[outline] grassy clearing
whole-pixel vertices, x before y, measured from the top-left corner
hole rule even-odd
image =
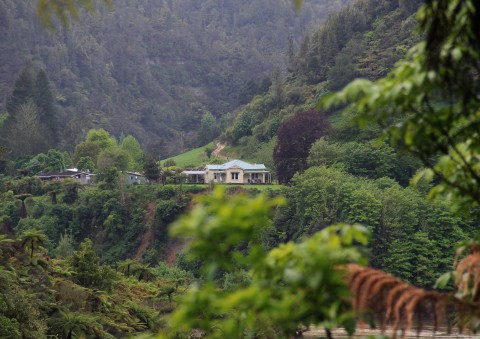
[[[184,153],[178,155],[174,157],[168,158],[174,160],[177,166],[184,168],[193,168],[201,166],[209,162],[209,158],[206,156],[205,149],[206,147],[210,147],[215,148],[215,144],[211,143],[210,144],[200,147]],[[161,161],[162,165],[167,158]]]

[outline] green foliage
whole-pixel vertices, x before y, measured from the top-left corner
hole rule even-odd
[[[95,9],[94,1],[90,0],[82,0],[78,1],[74,0],[38,0],[37,5],[37,13],[43,25],[52,29],[55,27],[54,22],[54,17],[58,18],[63,25],[67,25],[70,19],[79,20],[80,14],[80,8],[83,8],[92,13]],[[111,0],[103,0],[104,3],[111,4]]]
[[[263,230],[271,224],[265,211],[281,203],[280,198],[270,202],[262,194],[252,199],[248,199],[241,195],[227,196],[222,188],[218,186],[211,195],[203,196],[188,218],[184,217],[171,229],[172,236],[190,236],[194,238],[190,245],[192,254],[206,262],[205,273],[212,275],[218,269],[223,268],[228,270],[245,260],[245,256],[239,249],[235,250],[235,246],[239,244],[242,240],[247,239],[253,245],[261,244]],[[259,248],[251,254],[257,258],[261,257],[262,253]],[[219,245],[213,247],[209,245],[214,243]],[[203,227],[208,222],[209,227]],[[233,216],[230,220],[228,216]]]
[[[221,189],[216,189],[212,196],[204,197],[188,217],[181,219],[172,229],[172,234],[193,237],[190,247],[191,253],[204,261],[203,271],[206,279],[202,286],[197,286],[188,293],[180,307],[173,316],[171,325],[175,332],[198,328],[203,330],[208,337],[239,337],[247,333],[254,335],[293,335],[301,322],[305,325],[315,324],[330,329],[342,324],[352,334],[355,327],[354,315],[350,303],[345,300],[348,294],[342,271],[333,268],[351,261],[362,261],[362,255],[353,244],[357,242],[365,244],[367,240],[366,231],[362,227],[342,225],[326,229],[300,244],[288,243],[266,254],[261,244],[262,235],[270,223],[267,217],[272,207],[282,200],[268,200],[261,195],[251,200],[238,195],[228,200]],[[220,268],[229,274],[239,274],[238,269],[247,264],[251,269],[249,273],[250,279],[232,285],[230,290],[219,290],[214,275]],[[210,246],[215,242],[219,246]]]
[[[20,237],[21,243],[24,248],[30,253],[30,257],[33,261],[33,256],[36,250],[38,250],[40,246],[47,242],[48,238],[44,233],[44,232],[40,230],[31,229],[23,232]]]
[[[0,259],[4,257],[5,253],[6,254],[13,249],[12,246],[14,242],[14,240],[9,238],[5,235],[4,234],[0,234]]]
[[[65,259],[71,256],[74,252],[73,240],[71,236],[66,233],[62,235],[61,234],[58,242],[58,246],[55,249],[55,255],[60,258]]]
[[[24,175],[37,175],[41,173],[52,172],[63,172],[66,168],[69,163],[69,159],[68,154],[65,154],[55,149],[50,149],[46,154],[40,153],[34,156],[24,164],[19,164],[21,167],[16,170]]]
[[[430,239],[428,233],[422,232],[417,232],[406,239],[400,240],[394,240],[389,250],[389,253],[385,261],[385,271],[407,281],[411,282],[417,286],[433,286],[439,274],[437,270],[432,267],[432,263],[441,256],[440,249],[436,243]]]
[[[155,271],[147,265],[138,263],[133,267],[129,278],[115,272],[105,264],[100,264],[100,257],[95,253],[93,242],[89,240],[84,241],[75,253],[73,245],[89,237],[95,240],[103,260],[112,262],[129,255],[134,256],[146,224],[153,227],[155,210],[151,210],[152,214],[146,216],[148,206],[156,199],[154,190],[133,187],[125,189],[125,200],[121,203],[118,191],[89,188],[79,192],[78,201],[71,205],[60,203],[52,204],[49,196],[36,196],[32,199],[27,195],[17,196],[26,200],[30,217],[19,220],[18,212],[20,203],[12,192],[0,192],[0,228],[9,232],[27,230],[16,240],[0,235],[0,264],[9,268],[0,267],[0,332],[3,337],[6,330],[12,338],[41,338],[52,335],[64,338],[80,336],[110,338],[136,334],[147,330],[158,331],[164,314],[172,311],[178,296],[182,294],[192,275],[179,269],[161,266]],[[39,254],[42,246],[53,249],[58,242],[54,252],[56,260]],[[152,234],[151,248],[156,249],[162,246],[156,234]],[[159,250],[156,257],[149,260],[155,265],[162,256]],[[160,298],[168,295],[174,298],[168,303]],[[43,233],[51,236],[53,244],[45,240]],[[25,251],[19,249],[23,239]],[[61,190],[63,185],[59,184],[54,190]],[[26,265],[30,259],[33,265]]]
[[[29,154],[35,154],[54,146],[58,143],[58,136],[57,113],[54,98],[46,71],[42,68],[37,72],[33,66],[32,62],[28,61],[26,66],[20,73],[15,83],[15,86],[9,99],[6,106],[8,113],[8,117],[5,122],[4,126],[0,126],[0,131],[2,131],[2,141],[11,151],[14,156]]]
[[[389,177],[395,179],[403,185],[407,186],[411,178],[420,167],[420,163],[410,156],[396,153],[394,149],[385,143],[381,143],[375,140],[359,143],[361,142],[332,143],[323,138],[312,145],[308,160],[309,166],[317,166],[322,165],[329,166],[341,164],[347,172],[357,176],[367,177],[373,179],[384,177]]]
[[[167,200],[172,198],[176,196],[177,194],[177,190],[175,187],[171,186],[162,186],[157,188],[157,192],[156,194],[157,198],[164,200]]]
[[[96,143],[90,142],[82,142],[76,145],[72,158],[74,162],[76,162],[78,167],[78,162],[83,158],[89,158],[94,162],[92,163],[96,164],[98,156],[101,151],[100,145]]]
[[[138,171],[143,169],[144,163],[144,154],[140,144],[136,138],[130,135],[122,139],[120,143],[120,148],[128,154],[130,158],[130,162],[127,169],[131,170]]]
[[[3,67],[5,81],[0,90],[0,97],[8,98],[23,61],[32,54],[32,64],[43,66],[52,82],[51,87],[56,108],[61,144],[70,149],[92,128],[104,128],[116,136],[133,134],[146,150],[150,150],[160,159],[196,146],[198,138],[197,132],[204,112],[208,111],[219,118],[238,107],[238,90],[251,79],[259,84],[259,92],[266,93],[264,79],[271,76],[272,70],[285,64],[287,42],[290,35],[297,42],[304,32],[325,19],[327,15],[346,4],[347,0],[311,2],[304,5],[305,9],[295,14],[290,1],[257,0],[253,2],[199,3],[195,0],[181,2],[140,0],[135,3],[124,0],[114,1],[114,16],[105,5],[109,0],[22,0],[18,1],[3,1],[0,10],[0,24],[5,37],[1,42],[0,63]],[[73,19],[76,24],[58,28],[59,35],[37,28],[38,19],[49,28]],[[80,15],[84,11],[96,15]]]
[[[8,180],[5,185],[6,190],[14,192],[16,194],[29,194],[38,195],[43,193],[43,186],[40,179],[33,177],[22,177],[24,178]]]
[[[98,156],[97,163],[97,168],[99,172],[107,171],[110,168],[114,167],[119,170],[123,171],[128,170],[132,162],[130,153],[127,153],[127,151],[121,148],[115,147],[109,147],[100,152]]]
[[[55,104],[55,98],[52,91],[50,81],[46,72],[43,68],[37,72],[34,96],[35,94],[35,102],[39,111],[39,120],[47,124],[47,134],[44,136],[48,138],[49,145],[56,145],[59,140],[59,135],[57,117],[57,112]]]
[[[6,108],[10,115],[14,115],[20,107],[23,104],[27,103],[29,99],[32,100],[35,92],[35,72],[30,62],[26,67],[22,69],[15,83],[15,86],[9,99]]]
[[[157,278],[162,279],[169,279],[175,281],[188,281],[194,279],[191,273],[181,269],[176,266],[169,266],[165,263],[161,261],[153,268],[152,272]]]
[[[109,148],[112,148],[116,146],[116,140],[112,137],[110,135],[107,131],[101,128],[99,129],[91,129],[88,133],[85,140],[88,144],[88,142],[93,143],[99,146],[101,150],[105,150]]]
[[[176,161],[172,159],[168,159],[164,161],[163,166],[166,167],[172,167],[177,166]]]
[[[61,336],[61,338],[66,338],[81,337],[87,335],[91,335],[99,332],[101,326],[98,322],[98,317],[94,315],[85,313],[75,312],[64,312],[60,311],[58,317],[55,317],[50,320],[51,331],[56,334]]]
[[[18,339],[22,338],[19,328],[18,322],[14,319],[10,319],[4,316],[5,315],[0,315],[0,337],[5,338]]]
[[[158,182],[159,179],[161,174],[159,166],[157,160],[152,156],[148,156],[145,161],[143,170],[146,177],[150,182]]]
[[[112,189],[116,187],[117,183],[119,180],[119,174],[120,174],[117,168],[113,166],[109,166],[100,171],[96,174],[95,180],[99,185],[100,188],[107,189]]]
[[[252,127],[253,127],[259,122],[254,119],[253,111],[245,110],[237,117],[234,125],[232,130],[232,134],[233,140],[237,141],[242,137],[246,136],[251,135],[252,131]]]
[[[391,141],[417,155],[428,164],[432,155],[441,155],[437,162],[426,173],[427,177],[436,175],[443,181],[432,189],[431,196],[441,196],[453,202],[458,202],[465,208],[471,203],[480,201],[477,188],[478,184],[477,166],[478,150],[475,140],[479,101],[476,95],[478,84],[478,80],[470,76],[478,71],[478,35],[476,27],[478,20],[478,5],[471,1],[450,3],[445,1],[432,1],[422,7],[419,13],[421,24],[426,29],[427,41],[418,44],[409,52],[408,59],[397,64],[388,76],[375,82],[360,79],[353,82],[340,92],[324,99],[323,103],[328,106],[354,100],[352,106],[360,112],[359,121],[362,125],[369,121],[386,124],[392,116],[408,114],[400,123],[388,127],[388,135]]]
[[[289,205],[279,209],[275,217],[275,226],[279,234],[271,239],[275,244],[291,240],[298,240],[332,224],[342,222],[361,223],[369,228],[372,234],[370,245],[371,253],[369,260],[375,267],[396,273],[402,271],[402,277],[413,283],[430,288],[436,275],[448,270],[454,256],[451,243],[466,239],[466,232],[460,227],[469,219],[456,216],[443,204],[424,201],[424,195],[410,188],[404,189],[392,179],[383,178],[375,180],[361,179],[349,174],[334,166],[329,168],[323,167],[312,167],[303,174],[295,177],[292,182],[292,187],[285,191]],[[409,249],[410,244],[415,243],[418,248],[424,239],[432,255],[423,255],[422,258],[426,271],[421,279],[418,271],[417,262],[420,258],[417,250]],[[425,238],[414,238],[413,234],[425,234]]]
[[[82,157],[78,160],[76,165],[79,170],[82,171],[87,171],[85,170],[93,171],[97,168],[96,167],[94,163],[92,158],[89,156],[86,156]]]
[[[78,183],[74,182],[68,182],[63,185],[64,193],[64,195],[62,199],[63,202],[67,204],[71,204],[75,203],[78,197],[78,187],[79,187]]]
[[[110,268],[104,265],[100,265],[99,258],[93,250],[93,244],[91,240],[87,239],[80,244],[78,249],[68,260],[74,272],[73,280],[79,284],[86,287],[109,291],[113,288],[115,277],[115,272]]]
[[[200,126],[198,132],[198,145],[204,145],[212,141],[218,135],[218,131],[216,118],[211,114],[213,113],[206,111],[201,119]]]

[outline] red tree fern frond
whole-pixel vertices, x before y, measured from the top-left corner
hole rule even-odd
[[[392,325],[394,339],[401,330],[401,336],[405,337],[407,331],[411,329],[414,324],[415,315],[418,333],[423,329],[423,318],[433,318],[434,328],[434,334],[443,322],[445,318],[449,296],[435,291],[429,291],[412,286],[391,275],[369,267],[363,267],[356,265],[348,265],[347,269],[350,273],[348,277],[349,288],[353,296],[352,301],[354,306],[363,316],[367,316],[381,324],[382,333],[384,333],[388,324]]]

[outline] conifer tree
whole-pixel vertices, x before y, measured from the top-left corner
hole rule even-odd
[[[21,105],[27,103],[28,100],[34,98],[35,89],[36,85],[36,79],[34,70],[32,65],[29,62],[26,67],[21,71],[15,83],[12,95],[7,102],[6,108],[12,119],[15,113]]]
[[[48,135],[46,136],[52,145],[58,142],[58,125],[56,117],[56,113],[55,102],[54,96],[52,92],[51,85],[46,72],[42,69],[40,69],[37,74],[36,79],[34,96],[35,102],[38,108],[39,120],[47,127],[47,131]]]
[[[156,160],[153,156],[147,156],[144,167],[144,173],[147,179],[151,182],[157,182],[160,177],[160,169]]]

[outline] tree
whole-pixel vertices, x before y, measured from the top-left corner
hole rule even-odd
[[[6,253],[11,252],[13,247],[14,240],[9,238],[5,235],[4,234],[0,234],[0,260],[1,258],[2,260]]]
[[[119,179],[119,174],[120,174],[117,168],[113,166],[109,166],[111,167],[106,167],[101,170],[98,171],[96,175],[95,180],[97,183],[101,184],[100,188],[101,187],[105,189],[114,189],[116,186]]]
[[[215,147],[210,146],[206,146],[204,149],[206,155],[208,159],[211,159],[211,157],[215,149],[213,148]]]
[[[106,290],[110,290],[113,285],[114,273],[110,268],[100,264],[100,260],[93,248],[93,243],[90,239],[86,239],[79,245],[79,249],[73,253],[73,254],[68,260],[74,272],[74,281],[79,284],[86,287]]]
[[[30,60],[25,67],[20,73],[16,81],[11,97],[8,99],[6,107],[9,115],[5,123],[3,134],[5,139],[4,143],[12,149],[15,155],[38,153],[47,149],[58,139],[58,132],[55,114],[55,110],[54,99],[46,73],[42,69],[36,74],[35,70]]]
[[[77,312],[69,312],[59,311],[59,316],[55,317],[50,320],[50,324],[52,329],[56,334],[60,334],[64,338],[69,339],[83,337],[89,334],[97,334],[102,327],[98,322],[98,316],[93,315],[85,313]]]
[[[152,269],[148,264],[144,264],[138,263],[138,264],[132,267],[131,269],[132,275],[136,277],[139,281],[147,281],[151,279],[152,275]],[[171,300],[171,296],[169,296],[170,301]]]
[[[22,243],[22,246],[26,248],[30,251],[30,258],[33,259],[34,252],[42,245],[46,243],[48,240],[48,238],[43,231],[33,229],[25,231],[21,234],[20,239]]]
[[[258,93],[259,89],[257,84],[251,79],[247,82],[240,88],[238,96],[238,102],[241,106],[242,105],[246,104],[251,101],[252,98]]]
[[[92,142],[80,142],[75,148],[73,155],[73,161],[77,163],[77,166],[81,158],[86,157],[90,158],[93,162],[95,164],[96,164],[98,157],[99,153],[101,152],[101,148],[99,144]]]
[[[274,206],[282,203],[281,199],[269,200],[262,194],[252,199],[240,195],[229,197],[219,188],[211,194],[203,197],[188,216],[182,218],[172,227],[172,235],[191,238],[190,249],[192,256],[202,259],[203,284],[186,295],[172,318],[172,331],[167,337],[182,336],[180,330],[202,329],[207,337],[220,337],[237,338],[249,333],[253,336],[268,333],[270,337],[288,337],[294,335],[300,323],[306,326],[315,324],[326,328],[327,336],[331,337],[330,330],[340,325],[345,327],[348,333],[353,333],[355,326],[351,303],[344,297],[348,294],[343,270],[334,269],[342,266],[351,261],[362,260],[362,255],[354,243],[365,243],[367,238],[364,227],[341,225],[329,228],[298,244],[291,243],[285,244],[267,253],[261,243],[271,224],[269,214]],[[218,273],[233,275],[240,273],[250,265],[249,279],[227,290],[219,288],[221,283],[215,277]]]
[[[78,196],[78,189],[79,185],[78,183],[74,181],[69,181],[71,182],[66,182],[63,186],[64,195],[62,201],[67,204],[72,204],[77,200]]]
[[[199,132],[198,137],[198,145],[204,145],[212,141],[218,135],[217,122],[213,114],[207,111],[204,114],[201,120]]]
[[[307,167],[307,159],[312,144],[318,139],[330,133],[332,129],[330,124],[322,113],[312,110],[299,113],[293,117],[285,121],[280,128],[278,134],[278,140],[273,153],[273,159],[275,164],[277,176],[280,183],[287,184],[296,172],[303,172]]]
[[[117,267],[118,271],[125,275],[125,276],[129,277],[132,272],[137,265],[139,265],[140,264],[136,261],[131,259],[127,259],[123,261],[117,263]]]
[[[130,135],[129,135],[121,140],[120,147],[123,150],[128,154],[131,160],[129,165],[129,169],[132,170],[138,171],[142,169],[144,164],[144,153],[142,149],[140,144],[136,138]]]
[[[15,83],[13,91],[11,96],[7,102],[6,108],[8,113],[13,117],[21,105],[25,104],[28,100],[33,100],[36,86],[35,72],[32,64],[29,62],[22,70],[19,75]]]
[[[79,159],[76,165],[77,168],[81,171],[94,171],[96,167],[94,163],[94,162],[90,156],[84,156]]]
[[[144,167],[144,173],[149,182],[158,182],[158,181],[160,177],[160,169],[157,160],[152,156],[147,156]]]
[[[241,137],[251,135],[252,133],[252,127],[256,125],[256,120],[254,114],[251,110],[244,110],[237,116],[234,124],[232,130],[232,136],[234,141],[238,141]]]
[[[32,99],[28,99],[28,101],[21,104],[16,110],[9,123],[5,127],[5,135],[8,139],[7,144],[12,151],[13,156],[37,154],[48,149],[48,144],[44,137],[45,126],[40,122],[38,114],[38,108],[35,104]]]
[[[42,170],[46,172],[51,171],[55,171],[62,172],[66,170],[66,162],[64,154],[59,151],[54,149],[51,149],[47,151],[45,167]]]
[[[328,84],[329,89],[336,91],[342,88],[347,84],[357,77],[357,71],[353,62],[355,57],[346,53],[340,53],[335,59],[335,66],[331,68],[328,72],[328,78],[331,79]]]
[[[89,12],[92,12],[96,9],[92,0],[82,0],[78,1],[72,0],[38,0],[37,5],[37,14],[39,17],[42,24],[46,27],[52,29],[55,27],[54,22],[54,17],[58,18],[64,26],[68,24],[70,19],[78,21],[80,16],[80,8],[83,8]],[[111,4],[111,0],[102,0],[107,5]]]
[[[115,167],[119,170],[125,171],[129,169],[129,164],[131,164],[131,158],[129,153],[123,149],[116,147],[110,147],[100,152],[98,156],[97,163],[97,169],[101,172],[105,170],[110,167]]]
[[[65,259],[69,257],[74,253],[73,240],[72,236],[65,232],[65,233],[60,235],[60,238],[58,242],[58,246],[55,249],[55,255],[60,258]]]
[[[432,189],[431,196],[442,196],[450,201],[466,208],[470,205],[480,203],[480,174],[478,170],[478,160],[480,156],[479,131],[477,127],[479,123],[478,112],[480,108],[480,79],[476,76],[480,71],[478,60],[480,53],[480,4],[472,0],[451,2],[443,0],[433,0],[425,3],[418,13],[421,25],[426,33],[426,39],[411,49],[407,59],[399,63],[386,77],[375,82],[362,79],[355,80],[340,92],[324,98],[322,102],[327,108],[353,99],[352,108],[361,112],[357,120],[362,124],[368,121],[380,124],[387,127],[388,136],[392,142],[418,156],[430,168],[417,176],[417,180],[423,176],[430,178],[437,176],[442,181]],[[406,116],[405,118],[395,125],[388,124],[392,116]],[[441,155],[432,167],[431,156]]]
[[[112,137],[110,135],[105,129],[102,128],[98,129],[90,129],[86,137],[86,142],[90,142],[96,144],[100,147],[101,151],[111,147],[115,147],[116,145],[116,140]]]
[[[55,182],[48,182],[45,186],[45,191],[49,193],[51,197],[51,201],[52,205],[58,204],[57,203],[57,195],[60,191],[61,193],[61,183],[57,181],[53,181]]]
[[[39,111],[39,120],[46,125],[48,129],[46,137],[49,139],[49,146],[55,145],[58,142],[59,136],[56,107],[55,106],[55,100],[47,74],[42,68],[37,73],[35,85],[34,99]]]
[[[26,199],[32,196],[31,194],[19,194],[14,197],[20,200],[21,200],[21,204],[20,215],[21,218],[26,218],[27,216],[27,211],[26,207],[25,202]]]

